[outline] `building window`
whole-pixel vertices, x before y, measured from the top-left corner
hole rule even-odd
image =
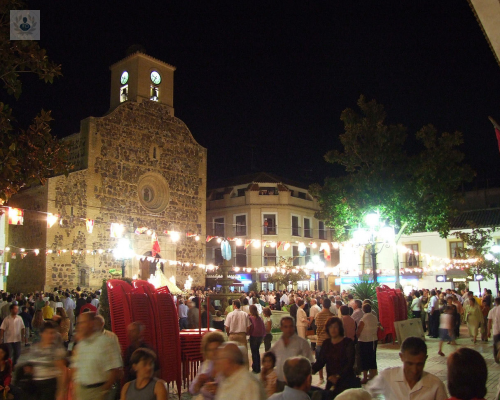
[[[235,250],[236,250],[235,262],[237,267],[246,267],[247,265],[247,248],[246,250],[244,246],[236,246]]]
[[[220,200],[224,199],[224,192],[216,192],[215,195],[215,200]]]
[[[306,199],[306,193],[304,192],[298,192],[297,195],[298,198],[302,199]]]
[[[327,240],[326,239],[326,234],[325,225],[324,221],[319,221],[319,239]]]
[[[312,235],[311,220],[310,218],[304,218],[304,237],[310,238],[314,237]]]
[[[245,195],[245,189],[238,189],[237,192],[237,196],[240,197],[244,197]]]
[[[325,263],[326,263],[325,250],[320,250],[319,253],[320,260]]]
[[[277,233],[277,222],[276,220],[277,218],[276,214],[264,214],[263,217],[263,234],[266,235],[276,235]]]
[[[159,101],[159,88],[155,86],[151,85],[150,88],[150,100],[155,101]]]
[[[221,248],[219,247],[213,249],[214,253],[214,264],[217,265],[222,264],[223,262],[222,254],[221,252]]]
[[[266,266],[276,266],[276,247],[272,247],[268,246],[270,247],[264,247],[263,265]]]
[[[307,265],[310,261],[311,263],[311,252],[309,247],[307,247],[305,253],[305,265]]]
[[[88,286],[88,275],[86,270],[85,269],[81,269],[80,271],[79,280],[79,286],[85,287]]]
[[[215,236],[224,237],[225,235],[224,222],[225,222],[223,217],[219,218],[214,218],[213,221],[213,235]]]
[[[410,268],[414,268],[419,266],[419,255],[414,253],[417,252],[418,254],[419,249],[418,244],[405,244],[406,248],[412,251],[412,253],[408,252],[406,254],[406,267]]]
[[[300,264],[300,254],[298,248],[298,246],[292,246],[292,252],[293,262],[293,266],[299,266]]]
[[[450,242],[450,258],[456,259],[461,258],[463,257],[464,243],[461,241],[452,241],[454,242]]]
[[[125,85],[120,88],[120,101],[121,103],[127,101],[128,99],[128,85]]]
[[[277,188],[273,187],[263,187],[259,189],[259,195],[278,195],[278,191]]]
[[[292,236],[300,236],[299,217],[297,216],[293,216],[292,214]]]
[[[246,236],[246,215],[236,215],[235,218],[235,235],[238,236]]]

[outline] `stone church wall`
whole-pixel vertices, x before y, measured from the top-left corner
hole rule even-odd
[[[39,256],[30,255],[14,263],[8,287],[18,290],[50,289],[59,285],[70,288],[78,286],[96,288],[101,286],[102,280],[110,278],[109,269],[121,270],[121,261],[117,261],[108,250],[117,247],[118,239],[110,238],[110,224],[114,222],[125,224],[125,237],[130,239],[134,252],[141,255],[152,249],[150,236],[133,234],[137,227],[147,227],[158,232],[162,257],[167,258],[174,254],[177,261],[203,263],[205,258],[205,241],[185,237],[187,231],[198,233],[204,238],[206,223],[206,150],[195,141],[185,124],[169,114],[167,106],[155,102],[145,101],[141,103],[126,102],[107,115],[99,118],[90,117],[81,122],[82,131],[70,139],[75,162],[82,153],[88,157],[79,164],[88,167],[68,175],[50,178],[46,186],[21,194],[13,199],[21,207],[30,209],[39,208],[61,216],[61,222],[48,229],[46,225],[46,216],[37,213],[38,223],[27,218],[24,227],[12,227],[12,239],[21,243],[42,249]],[[178,266],[176,272],[177,285],[182,288],[189,274],[194,280],[193,285],[204,285],[204,271],[197,267]],[[139,271],[139,261],[135,258],[127,262],[127,276],[131,277]],[[164,234],[166,230],[180,231],[182,238],[175,244]],[[88,234],[85,224],[86,217],[95,220],[93,232]],[[49,249],[53,252],[45,255],[45,249]]]

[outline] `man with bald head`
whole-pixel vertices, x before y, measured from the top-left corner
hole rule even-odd
[[[216,391],[215,400],[265,400],[267,397],[263,387],[259,380],[248,370],[247,359],[247,352],[246,348],[236,342],[226,342],[218,348],[215,360],[215,368],[217,372],[222,378],[217,389],[213,383],[213,391]]]
[[[283,392],[273,394],[268,400],[310,400],[308,393],[311,388],[312,376],[312,370],[310,361],[306,358],[301,356],[289,358],[284,362],[283,369],[286,385]]]

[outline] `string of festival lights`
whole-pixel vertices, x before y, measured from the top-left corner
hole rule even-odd
[[[319,252],[324,251],[326,259],[330,259],[331,249],[337,250],[349,247],[361,247],[350,241],[346,242],[308,241],[285,241],[263,240],[261,238],[251,239],[244,237],[228,237],[209,235],[204,236],[207,243],[214,240],[218,243],[225,241],[234,242],[237,247],[244,246],[245,250],[250,246],[255,248],[268,247],[288,251],[292,245],[297,245],[300,253],[304,253],[308,245],[314,249],[319,248]],[[402,274],[410,274],[453,269],[463,269],[476,263],[480,259],[450,259],[412,250],[404,245],[395,245],[404,254],[411,254],[417,257],[426,258],[428,267],[413,267],[400,269]],[[72,255],[85,254],[93,255],[113,252],[113,249],[78,249],[65,246],[61,248],[29,249],[9,244],[1,253],[11,253],[11,258],[16,259],[18,253],[21,259],[32,252],[37,257],[42,249],[47,255],[52,254],[59,256],[68,253]],[[348,275],[352,272],[350,268],[320,266],[320,263],[310,263],[306,265],[286,266],[234,267],[235,271],[244,271],[249,272],[253,271],[275,273],[293,269],[297,270],[302,269],[307,270],[322,271],[326,273],[343,272]],[[64,219],[60,215],[41,211],[1,206],[8,210],[9,224],[16,225],[22,225],[24,221],[24,212],[28,211],[47,215],[47,227],[50,228],[58,222],[62,225]],[[134,257],[140,260],[146,259],[152,262],[154,261],[171,265],[200,267],[209,270],[215,270],[219,268],[215,265],[190,262],[185,262],[135,254]],[[126,229],[124,225],[119,223],[110,223],[110,238],[121,238]],[[134,233],[138,235],[158,236],[155,230],[147,227],[140,227],[135,229]],[[162,234],[170,237],[172,242],[178,242],[183,235],[180,231],[166,230]],[[71,217],[77,220],[85,221],[88,234],[92,233],[94,225],[96,221],[79,217]],[[198,232],[185,232],[185,237],[199,242],[202,237]],[[383,273],[391,271],[386,269],[377,270],[376,272]],[[371,274],[372,270],[368,268],[363,271],[367,274]],[[11,246],[19,250],[19,252],[11,252]],[[363,272],[361,267],[356,270]],[[432,264],[442,264],[437,266]]]

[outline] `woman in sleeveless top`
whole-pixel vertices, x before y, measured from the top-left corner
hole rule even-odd
[[[131,362],[132,368],[136,371],[137,377],[136,379],[125,384],[121,392],[120,400],[167,400],[168,394],[165,382],[161,379],[153,378],[156,355],[152,350],[144,348],[139,348],[132,353]]]

